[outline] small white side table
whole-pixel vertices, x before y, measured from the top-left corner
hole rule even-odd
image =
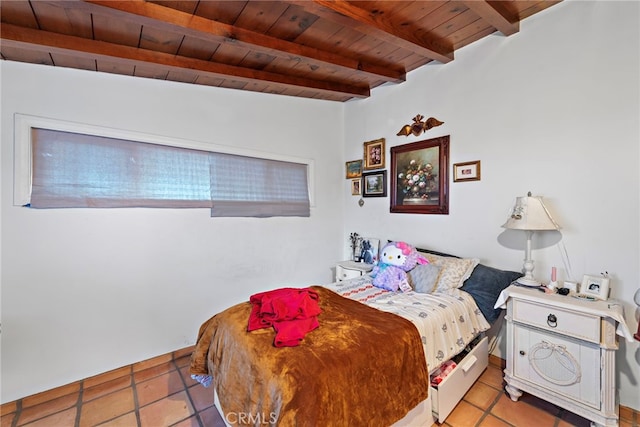
[[[373,269],[373,265],[369,264],[352,261],[342,261],[337,263],[336,268],[336,276],[335,280],[338,282],[349,279],[354,278],[361,276],[365,274]]]

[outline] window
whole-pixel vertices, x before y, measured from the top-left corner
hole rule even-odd
[[[97,207],[130,207],[211,208],[211,216],[310,216],[310,194],[308,180],[313,165],[313,161],[277,156],[266,158],[264,154],[181,140],[175,140],[108,129],[78,125],[16,115],[16,195],[14,201],[21,205],[28,204],[35,208]],[[29,173],[25,180],[25,168]]]

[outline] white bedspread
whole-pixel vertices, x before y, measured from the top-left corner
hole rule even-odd
[[[345,297],[356,300],[378,309],[396,314],[410,320],[417,328],[421,336],[428,368],[431,373],[444,362],[457,354],[480,333],[487,330],[490,326],[484,317],[471,296],[464,291],[454,290],[449,293],[440,292],[429,294],[419,293],[411,291],[406,293],[389,291],[375,287],[371,283],[372,279],[368,274],[357,278],[325,285],[324,286]]]

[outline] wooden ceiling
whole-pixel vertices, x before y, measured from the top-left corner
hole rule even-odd
[[[0,53],[2,59],[204,85],[343,102],[352,99],[369,97],[371,89],[386,83],[402,84],[407,73],[433,61],[447,63],[454,60],[456,50],[498,31],[505,37],[518,32],[520,21],[559,2],[554,0],[513,1],[356,1],[334,0],[242,1],[238,0],[208,1],[79,0],[75,1],[1,0]]]

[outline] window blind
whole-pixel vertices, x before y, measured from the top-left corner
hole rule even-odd
[[[32,128],[32,173],[31,206],[35,208],[75,208],[80,207],[111,208],[134,207],[190,208],[207,207],[212,209],[212,216],[310,216],[307,180],[307,166],[303,164],[190,149],[54,130]]]
[[[211,198],[213,202],[212,216],[257,216],[261,217],[278,216],[310,216],[308,193],[306,165],[287,162],[224,154],[218,154],[211,157]]]

